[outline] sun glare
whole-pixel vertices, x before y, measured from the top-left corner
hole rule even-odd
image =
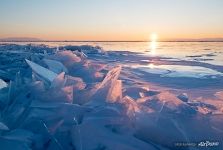
[[[151,41],[154,42],[152,41],[157,41],[158,36],[157,35],[156,33],[152,33],[150,36]]]

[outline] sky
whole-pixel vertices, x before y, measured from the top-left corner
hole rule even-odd
[[[120,41],[127,40],[131,41],[138,40],[149,40],[151,34],[155,32],[160,40],[179,39],[216,38],[223,38],[223,0],[0,0],[0,38],[15,37],[30,37],[48,40],[96,40],[107,41],[111,40]]]

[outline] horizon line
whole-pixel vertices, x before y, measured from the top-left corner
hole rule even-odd
[[[152,41],[142,40],[110,40],[112,41],[108,40],[0,40],[0,42],[150,42]],[[155,42],[223,42],[223,40],[161,40],[159,41],[159,40]]]

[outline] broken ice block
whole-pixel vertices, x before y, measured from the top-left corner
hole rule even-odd
[[[51,71],[50,70],[43,67],[33,62],[26,59],[25,59],[27,63],[32,69],[33,71],[41,77],[51,82],[57,77],[57,74]]]

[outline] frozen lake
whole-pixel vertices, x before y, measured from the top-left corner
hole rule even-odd
[[[61,149],[71,149],[76,148],[82,150],[82,145],[86,150],[98,148],[102,144],[109,148],[117,145],[123,149],[156,149],[167,150],[174,149],[174,143],[181,141],[194,141],[196,146],[201,141],[211,140],[217,143],[222,139],[223,87],[223,74],[221,43],[155,43],[135,42],[127,43],[123,42],[97,43],[68,43],[56,42],[36,43],[31,43],[0,44],[0,105],[2,117],[0,124],[0,129],[5,130],[2,138],[8,142],[20,142],[28,148],[31,142],[32,149],[53,149],[57,146]],[[58,142],[50,142],[49,147],[47,139],[49,135]],[[4,149],[15,145],[3,143]]]
[[[220,65],[223,66],[223,42],[14,42],[12,43],[21,44],[30,44],[28,43],[37,44],[43,44],[54,47],[60,46],[71,45],[86,45],[99,46],[103,48],[104,50],[109,51],[127,51],[131,52],[142,53],[146,55],[156,57],[158,56],[171,58],[177,60],[187,60],[200,62],[204,62],[216,65]]]

